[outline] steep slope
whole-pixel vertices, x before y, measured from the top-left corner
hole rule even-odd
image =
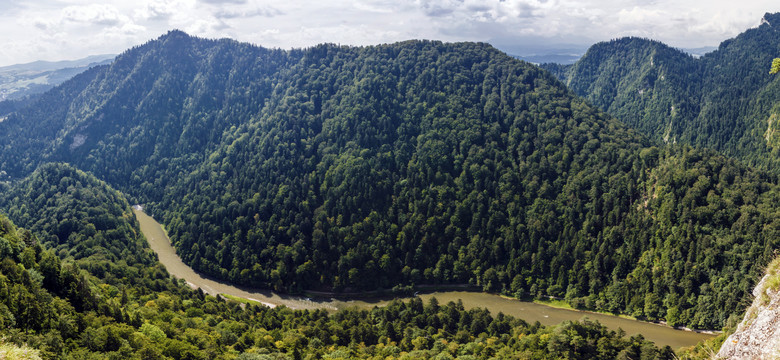
[[[9,115],[7,121],[0,122],[0,134],[15,134],[0,138],[0,144],[6,148],[5,155],[0,164],[11,178],[23,177],[44,161],[63,161],[92,172],[114,185],[124,189],[135,189],[132,194],[152,195],[161,199],[165,182],[191,170],[193,165],[201,162],[222,136],[225,129],[246,121],[262,107],[274,84],[272,79],[291,54],[282,51],[268,50],[228,40],[215,41],[192,38],[183,33],[173,31],[159,39],[129,50],[122,54],[109,66],[93,68],[45,95],[32,105]]]
[[[151,266],[157,261],[139,231],[138,223],[123,195],[95,177],[66,164],[46,164],[38,168],[35,172],[0,195],[0,207],[11,219],[38,234],[38,239],[43,245],[56,251],[62,258],[106,266],[122,262],[130,265]],[[130,282],[134,279],[123,279]]]
[[[623,356],[653,359],[672,359],[674,355],[670,348],[659,349],[639,336],[628,338],[593,322],[569,322],[553,327],[542,327],[501,315],[493,316],[483,309],[465,310],[461,304],[439,305],[434,299],[425,306],[419,298],[370,310],[345,310],[331,316],[325,311],[292,311],[283,307],[273,309],[249,303],[243,306],[191,290],[182,282],[172,281],[156,262],[131,266],[123,259],[101,267],[100,257],[74,255],[72,250],[65,260],[42,245],[30,231],[18,228],[0,214],[0,338],[0,357],[16,359],[228,359],[361,358],[382,359],[407,353],[414,358],[446,358],[492,354],[502,357],[522,357],[590,359]],[[126,208],[126,203],[112,190],[88,175],[63,165],[46,165],[27,180],[12,203],[24,202],[18,207],[37,206],[28,212],[15,211],[23,220],[36,225],[46,222],[76,221],[87,225],[74,228],[69,239],[75,241],[72,247],[113,232],[123,233],[126,241],[118,243],[117,253],[124,254],[135,246],[124,214],[90,208],[93,198],[103,198],[102,206]],[[74,213],[67,220],[26,218],[30,213],[55,214],[62,208],[86,207],[87,211]],[[57,182],[68,186],[54,202],[34,202],[57,188]],[[94,235],[95,226],[107,225],[107,230]],[[54,236],[44,226],[39,234],[44,237]],[[576,336],[582,342],[569,342],[570,336]]]
[[[55,159],[87,171],[145,204],[165,223],[183,259],[200,271],[234,282],[291,291],[313,288],[339,291],[384,288],[432,283],[470,283],[517,296],[552,296],[564,298],[576,306],[619,312],[696,327],[718,327],[750,292],[748,278],[761,270],[779,241],[773,179],[713,153],[681,147],[652,148],[644,138],[575,96],[546,72],[482,44],[415,41],[359,48],[328,45],[293,51],[268,50],[227,40],[203,40],[172,32],[120,55],[112,65],[92,69],[41,97],[41,101],[11,114],[0,126],[0,169],[13,179],[26,176],[39,165]]]
[[[776,359],[780,354],[780,337],[777,332],[780,321],[780,292],[780,259],[776,259],[767,267],[766,272],[753,291],[754,300],[748,309],[742,321],[734,332],[724,342],[714,359]]]
[[[603,186],[609,173],[627,185],[640,174],[629,175],[627,167],[640,145],[639,138],[585,106],[545,74],[481,44],[450,44],[412,42],[361,49],[316,48],[306,61],[292,68],[284,90],[273,95],[257,122],[236,130],[229,139],[229,145],[212,154],[206,163],[170,190],[164,202],[172,204],[164,219],[183,256],[200,270],[236,281],[285,289],[324,287],[363,289],[427,282],[478,282],[489,290],[501,290],[520,272],[522,251],[529,256],[540,249],[533,245],[542,239],[559,239],[559,227],[551,227],[567,209],[557,200],[569,180],[603,167],[603,173],[582,179],[581,187]],[[502,267],[485,275],[473,273],[478,263],[486,270],[500,263]],[[361,277],[361,268],[377,272],[378,278]],[[551,274],[545,263],[533,275]],[[545,223],[527,230],[532,218]],[[565,222],[577,233],[581,224]],[[514,270],[503,273],[511,258]],[[627,208],[628,197],[618,201]],[[503,246],[494,241],[503,237]]]
[[[778,55],[780,14],[766,14],[760,26],[746,31],[735,38],[723,42],[718,49],[699,58],[694,58],[681,51],[651,40],[627,38],[594,45],[578,62],[571,66],[545,65],[576,92],[607,112],[658,141],[671,142],[676,141],[700,147],[708,147],[739,158],[748,163],[773,171],[779,168],[780,140],[777,130],[777,120],[780,110],[776,105],[780,99],[780,80],[767,74],[771,60]]]
[[[775,243],[769,179],[711,153],[682,149],[667,151],[644,149],[641,139],[589,109],[536,69],[474,45],[413,43],[346,51],[323,47],[329,53],[303,65],[311,71],[290,70],[297,75],[283,94],[273,95],[258,122],[236,130],[229,145],[212,154],[206,163],[183,180],[184,186],[170,188],[165,203],[171,204],[164,218],[183,258],[201,271],[237,282],[289,291],[305,288],[368,289],[404,284],[470,282],[487,289],[523,296],[564,296],[575,304],[699,327],[715,327],[724,322],[751,285],[734,274],[759,272],[755,263],[766,263],[765,252]],[[353,86],[338,85],[343,72],[332,71],[343,60]],[[436,69],[393,67],[436,63]],[[737,249],[720,261],[718,250]],[[451,80],[473,79],[461,85]],[[398,56],[380,56],[398,50]]]
[[[581,59],[570,67],[543,65],[555,73],[576,93],[582,96],[622,121],[654,138],[674,142],[679,134],[679,128],[686,126],[683,122],[692,118],[700,111],[698,101],[701,89],[700,62],[680,50],[671,48],[659,42],[637,38],[623,38],[593,45]]]

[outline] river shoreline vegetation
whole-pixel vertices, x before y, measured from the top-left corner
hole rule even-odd
[[[218,294],[234,300],[240,298],[258,302],[270,306],[287,306],[293,309],[325,309],[330,312],[347,308],[370,309],[376,306],[384,306],[392,300],[408,301],[412,297],[420,297],[425,303],[435,296],[442,303],[461,301],[466,309],[481,308],[487,309],[492,314],[502,313],[533,323],[537,321],[546,326],[556,325],[566,320],[574,321],[584,318],[599,322],[612,330],[623,329],[630,336],[641,334],[648,340],[659,346],[669,346],[675,349],[691,346],[701,341],[712,337],[711,334],[684,331],[648,322],[633,320],[620,316],[580,310],[561,309],[520,300],[512,297],[483,292],[478,289],[472,290],[462,287],[433,288],[425,285],[417,285],[417,291],[377,297],[378,293],[372,290],[367,297],[359,293],[343,293],[335,295],[328,293],[305,294],[299,296],[271,292],[266,289],[252,289],[196,274],[193,270],[181,261],[167,236],[163,234],[162,226],[151,217],[134,207],[133,211],[138,219],[141,231],[147,237],[150,247],[156,252],[161,263],[166,266],[172,276],[183,279],[192,288],[200,287],[207,293],[214,295]]]
[[[364,358],[672,358],[673,351],[584,320],[548,327],[452,303],[396,302],[374,310],[306,311],[264,307],[205,295],[170,277],[148,246],[126,199],[142,204],[164,224],[182,259],[197,271],[233,283],[291,293],[313,291],[345,293],[462,284],[513,297],[562,299],[573,308],[608,312],[697,329],[732,328],[749,302],[751,288],[780,245],[780,190],[777,185],[774,106],[779,80],[750,75],[744,92],[758,95],[734,110],[730,86],[741,71],[735,58],[764,42],[779,42],[764,24],[722,44],[720,49],[697,63],[658,43],[628,39],[598,45],[573,67],[547,67],[552,73],[510,57],[487,44],[415,41],[359,47],[326,44],[295,50],[268,49],[227,39],[207,40],[174,31],[122,53],[109,65],[94,67],[24,104],[0,105],[8,111],[0,125],[0,208],[8,217],[0,217],[0,344],[36,349],[42,358],[247,359]],[[629,48],[653,81],[625,93],[607,91],[627,86],[597,78],[584,94],[572,74],[600,66],[619,69],[604,53],[610,45]],[[679,78],[677,72],[719,61],[730,64],[713,77]],[[668,119],[654,108],[669,108],[673,124],[663,137],[658,134]],[[628,102],[621,95],[655,93],[649,102]],[[712,90],[703,106],[690,103],[704,89]],[[674,125],[691,120],[693,129]]]
[[[579,358],[607,359],[622,358],[672,359],[674,354],[669,347],[659,349],[638,335],[630,338],[592,322],[566,322],[558,326],[546,327],[498,314],[494,316],[483,309],[466,310],[458,303],[438,304],[434,297],[425,305],[418,297],[406,302],[395,301],[383,307],[370,310],[346,309],[331,315],[326,310],[294,311],[284,307],[270,308],[205,295],[172,278],[157,264],[136,268],[130,263],[119,261],[104,269],[101,258],[119,255],[125,250],[110,246],[105,253],[85,255],[90,249],[54,252],[27,230],[18,228],[0,215],[0,249],[4,258],[0,267],[0,321],[4,327],[0,350],[7,354],[25,354],[30,359],[274,359],[420,358],[455,359],[521,358],[528,359]],[[72,196],[63,196],[57,206],[72,202],[74,208],[83,208],[95,197],[110,197],[117,192],[99,183],[89,195],[73,187],[79,180],[68,181]],[[119,216],[95,217],[86,212],[75,214],[73,219],[84,222],[86,230],[103,221],[122,222],[130,207],[120,194],[115,203],[106,202],[106,213],[115,206],[121,209]],[[50,165],[47,172],[65,171],[76,177],[86,175],[63,165]],[[137,223],[122,230],[138,231]],[[56,253],[68,254],[65,260]],[[40,234],[53,235],[44,229]],[[54,210],[46,207],[43,214]]]

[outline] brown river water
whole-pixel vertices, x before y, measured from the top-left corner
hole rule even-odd
[[[545,325],[555,325],[566,320],[579,320],[586,317],[597,321],[614,330],[621,328],[629,335],[639,334],[661,346],[668,345],[674,349],[691,346],[714,335],[674,329],[664,325],[628,319],[610,315],[550,307],[545,305],[511,299],[488,293],[460,291],[423,293],[418,295],[425,301],[435,296],[441,305],[461,299],[466,308],[486,308],[493,314],[500,312],[522,319],[530,323],[537,321]],[[134,207],[134,212],[139,221],[141,230],[147,239],[151,248],[157,253],[159,260],[167,269],[170,274],[185,281],[194,288],[200,287],[203,291],[213,295],[224,294],[260,302],[269,306],[283,305],[295,309],[312,309],[323,308],[331,310],[337,310],[349,307],[370,308],[388,303],[391,299],[359,299],[351,300],[329,299],[310,299],[304,297],[280,294],[267,290],[246,288],[234,285],[198,274],[181,260],[173,248],[167,235],[160,224],[137,207]]]

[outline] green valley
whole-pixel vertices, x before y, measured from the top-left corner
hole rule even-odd
[[[440,304],[433,298],[424,304],[419,297],[406,302],[394,301],[383,307],[369,310],[345,309],[333,315],[324,310],[293,311],[288,308],[245,305],[219,297],[207,296],[170,277],[163,266],[153,259],[140,234],[139,228],[124,197],[90,175],[65,165],[51,164],[45,166],[21,183],[19,191],[45,201],[21,204],[12,211],[22,219],[29,220],[41,239],[0,215],[0,320],[3,327],[0,356],[25,359],[249,359],[369,358],[373,359],[400,358],[477,359],[517,357],[542,359],[566,357],[610,359],[619,356],[671,359],[673,354],[670,348],[659,349],[639,336],[628,337],[594,322],[566,322],[557,326],[546,327],[499,314],[492,315],[483,309],[466,310],[459,301]],[[66,224],[77,227],[66,240],[59,238],[60,228],[45,228],[45,224],[68,212]],[[65,247],[65,241],[78,242]]]
[[[436,299],[387,302],[382,307],[338,310],[273,308],[205,294],[172,277],[150,248],[129,205],[139,204],[164,225],[180,258],[201,276],[238,286],[290,294],[383,292],[401,294],[438,286],[475,287],[487,293],[527,300],[552,299],[577,309],[620,314],[679,327],[718,330],[735,325],[751,300],[751,290],[780,245],[780,220],[776,136],[778,80],[767,73],[780,45],[773,23],[780,23],[780,14],[766,14],[765,23],[721,44],[718,49],[698,59],[656,41],[629,37],[595,45],[576,64],[537,66],[515,59],[485,43],[414,40],[371,46],[320,45],[292,50],[270,49],[228,39],[204,39],[176,30],[123,52],[110,64],[93,67],[36,98],[0,103],[0,213],[0,291],[0,351],[30,349],[43,358],[244,359],[389,358],[673,358],[672,350],[586,320],[548,327],[454,301],[440,305]]]
[[[682,147],[655,148],[648,140],[575,97],[547,73],[482,44],[415,41],[359,48],[324,45],[301,51],[268,50],[227,40],[204,40],[173,32],[121,54],[111,66],[93,68],[0,122],[0,131],[21,135],[0,138],[3,168],[10,177],[22,176],[42,163],[56,159],[90,172],[143,204],[162,219],[183,260],[199,271],[236,283],[294,293],[304,290],[350,291],[422,284],[470,284],[519,297],[563,297],[573,305],[701,328],[719,328],[746,297],[762,265],[768,262],[777,243],[774,179],[713,153]]]

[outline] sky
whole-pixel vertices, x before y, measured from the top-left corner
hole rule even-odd
[[[639,36],[658,40],[679,48],[715,46],[749,28],[758,26],[765,12],[780,12],[780,1],[774,0],[483,0],[325,0],[312,1],[272,0],[0,0],[0,66],[43,60],[76,59],[98,54],[118,54],[128,48],[156,38],[172,29],[178,29],[199,37],[214,38],[227,37],[271,48],[302,48],[325,42],[345,45],[368,45],[414,39],[433,39],[447,41],[484,41],[515,55],[532,55],[547,48],[586,47],[596,42],[627,36]]]

